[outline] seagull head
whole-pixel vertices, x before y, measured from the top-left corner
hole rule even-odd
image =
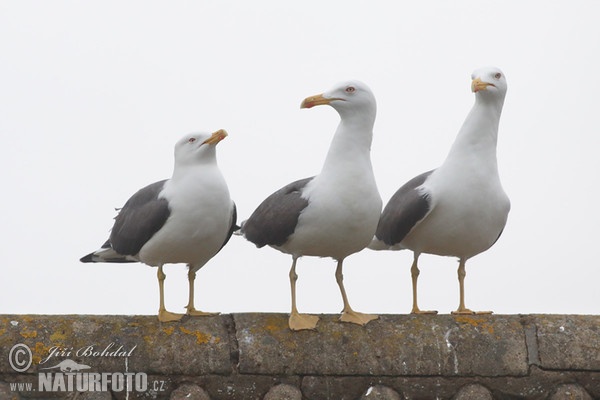
[[[376,100],[370,88],[365,84],[356,80],[352,80],[339,83],[334,86],[329,90],[320,94],[308,97],[301,103],[301,108],[310,108],[320,105],[331,105],[341,116],[353,114],[369,113],[374,118],[376,111]]]
[[[478,98],[495,98],[504,99],[507,89],[507,82],[504,74],[498,67],[483,67],[485,68],[480,68],[474,71],[471,76],[472,80],[471,86],[471,90],[476,94]]]
[[[191,164],[197,164],[198,162],[216,160],[216,145],[228,135],[226,131],[221,129],[212,133],[203,133],[205,132],[187,134],[178,141],[175,146],[175,162],[180,165]]]

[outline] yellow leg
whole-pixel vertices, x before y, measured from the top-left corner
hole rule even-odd
[[[411,312],[413,314],[437,314],[437,311],[424,311],[419,309],[417,301],[417,282],[420,271],[418,267],[418,259],[421,253],[414,252],[414,260],[411,269],[412,284],[413,298],[413,304]]]
[[[289,319],[289,325],[290,329],[295,331],[302,330],[315,330],[319,318],[316,316],[305,314],[300,314],[297,309],[296,302],[296,283],[298,276],[296,273],[296,265],[297,257],[293,255],[293,262],[289,274],[291,289],[292,307]]]
[[[336,280],[340,289],[344,305],[342,313],[340,317],[340,321],[353,323],[361,325],[365,325],[369,322],[379,317],[376,315],[366,314],[354,311],[349,304],[346,292],[343,283],[343,275],[342,270],[343,260],[339,260],[337,266],[335,276],[336,276]]]
[[[466,272],[465,267],[466,260],[461,258],[459,261],[458,275],[459,285],[459,291],[460,295],[459,306],[457,310],[451,313],[457,315],[462,315],[485,314],[490,314],[493,312],[489,311],[475,312],[467,308],[466,309],[464,297],[465,293],[464,286],[464,280],[466,276]]]
[[[186,307],[187,311],[186,314],[192,316],[209,316],[218,315],[219,313],[204,312],[199,310],[196,310],[194,304],[194,284],[196,276],[196,272],[192,268],[192,267],[188,265],[189,269],[188,273],[189,291],[189,299],[188,304]]]
[[[159,305],[158,318],[160,322],[172,322],[179,321],[183,316],[183,314],[178,314],[172,313],[166,310],[164,303],[164,280],[167,278],[163,271],[163,267],[161,264],[158,268],[158,272],[157,274],[159,285]]]

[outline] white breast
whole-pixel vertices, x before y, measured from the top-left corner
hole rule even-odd
[[[226,183],[218,168],[210,169],[205,167],[196,173],[189,173],[177,180],[173,179],[167,182],[161,196],[168,200],[171,213],[165,224],[142,248],[140,252],[140,257],[143,262],[152,265],[156,265],[164,263],[188,263],[196,269],[201,267],[218,252],[224,242],[230,228],[230,220],[233,206]]]
[[[309,205],[301,214],[295,232],[284,246],[284,251],[294,254],[329,257],[339,260],[364,248],[369,244],[376,230],[382,207],[382,201],[377,188],[368,153],[358,157],[345,157],[338,162],[335,167],[329,165],[312,181],[307,186],[302,196],[309,200]]]
[[[461,163],[451,164],[447,163],[434,172],[420,189],[430,195],[432,210],[421,222],[416,225],[402,242],[406,247],[421,252],[440,255],[461,257],[467,259],[488,249],[495,242],[505,226],[510,208],[510,202],[501,185],[497,170],[491,166],[477,162],[471,163],[463,159]]]

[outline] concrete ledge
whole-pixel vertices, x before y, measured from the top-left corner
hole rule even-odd
[[[287,328],[287,314],[235,314],[200,318],[188,318],[179,323],[160,324],[154,316],[61,316],[11,315],[0,316],[0,399],[51,398],[73,398],[76,385],[69,391],[68,380],[104,374],[105,387],[91,386],[104,392],[82,393],[77,399],[128,399],[141,398],[166,399],[363,399],[466,399],[470,398],[525,399],[600,398],[600,316],[546,315],[435,316],[385,315],[363,327],[338,322],[336,315],[322,315],[316,331],[292,332]],[[111,382],[128,376],[132,377],[126,386]],[[134,375],[146,379],[146,386],[132,381]],[[27,366],[27,348],[31,353],[31,365]]]

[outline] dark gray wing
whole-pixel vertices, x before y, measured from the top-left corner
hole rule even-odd
[[[503,232],[504,228],[500,231],[500,232],[495,240],[490,247],[494,245],[499,239],[501,236]]]
[[[163,180],[144,187],[137,192],[128,200],[115,219],[109,240],[111,247],[118,253],[124,255],[134,255],[138,254],[143,245],[164,225],[170,214],[167,200],[163,198],[158,198],[159,193],[163,190],[166,180]]]
[[[227,236],[221,247],[219,251],[227,244],[231,237],[233,233],[239,229],[240,229],[240,227],[236,225],[237,219],[237,212],[235,203],[234,203],[231,217],[231,221],[230,228],[228,232]]]
[[[311,177],[296,181],[287,185],[269,196],[261,203],[248,220],[243,223],[241,230],[246,239],[254,243],[258,248],[268,245],[273,245],[278,246],[283,245],[294,232],[301,212],[308,206],[308,200],[301,197],[301,190],[315,177]]]
[[[423,184],[433,171],[433,170],[417,176],[406,183],[392,196],[382,213],[376,232],[376,237],[387,245],[390,246],[400,243],[409,232],[430,210],[430,203],[427,197],[418,192],[416,188]]]

